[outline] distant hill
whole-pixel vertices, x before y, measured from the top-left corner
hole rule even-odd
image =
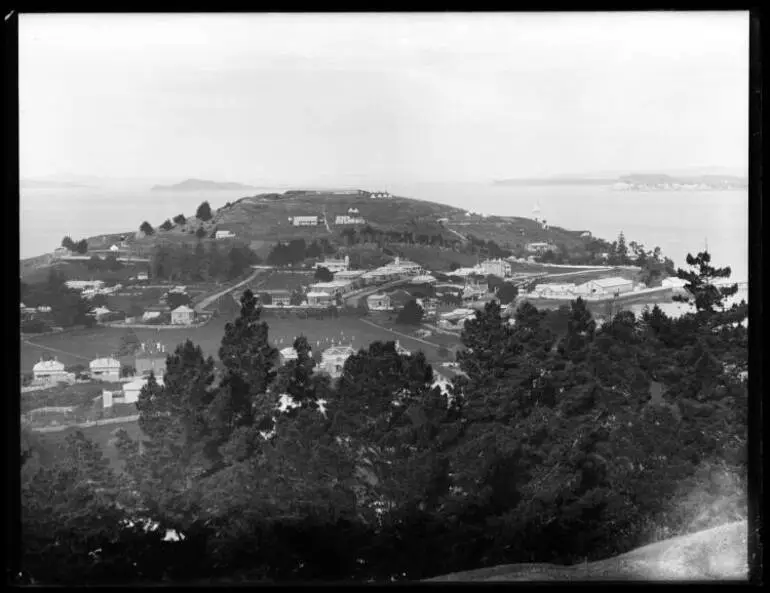
[[[200,191],[223,190],[242,190],[246,191],[256,189],[252,186],[247,185],[234,182],[219,182],[207,180],[192,179],[188,179],[179,183],[170,185],[156,185],[151,188],[152,191]]]

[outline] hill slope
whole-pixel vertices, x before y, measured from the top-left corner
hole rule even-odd
[[[621,580],[642,581],[748,579],[748,553],[747,546],[748,526],[746,521],[739,521],[648,545],[610,559],[573,566],[560,566],[549,564],[512,564],[440,576],[427,580],[432,582],[545,581]]]
[[[242,190],[246,191],[254,188],[248,185],[232,182],[219,182],[207,180],[188,179],[179,183],[170,185],[156,185],[151,188],[151,191],[202,191],[225,190]]]
[[[263,252],[276,242],[302,238],[309,242],[324,237],[340,245],[345,244],[344,231],[352,228],[361,231],[368,225],[379,231],[431,236],[440,235],[446,240],[467,242],[470,237],[495,242],[500,246],[512,249],[521,248],[528,242],[551,241],[571,249],[583,247],[585,241],[579,237],[582,230],[571,231],[556,227],[545,229],[536,221],[524,218],[491,216],[483,217],[452,206],[410,198],[374,199],[360,195],[333,193],[313,193],[290,192],[263,194],[241,198],[218,209],[211,220],[203,222],[192,216],[183,224],[166,231],[157,228],[154,236],[137,236],[136,231],[87,238],[90,250],[106,249],[113,243],[125,238],[136,255],[146,255],[160,242],[178,243],[195,241],[194,232],[202,226],[208,236],[215,230],[228,230],[234,233],[236,242],[261,246]],[[434,252],[439,248],[412,246],[408,256],[425,265],[437,259]],[[352,207],[367,223],[354,225],[336,224],[336,216],[347,214]],[[289,220],[296,216],[319,216],[323,222],[317,226],[297,227]],[[451,249],[445,249],[440,259],[447,263]]]

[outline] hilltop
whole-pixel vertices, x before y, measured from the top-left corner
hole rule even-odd
[[[324,239],[342,248],[347,245],[346,237],[354,230],[361,235],[371,233],[372,237],[354,246],[349,246],[351,251],[373,249],[389,255],[399,254],[431,268],[448,269],[452,263],[464,266],[475,264],[477,250],[465,249],[470,242],[477,245],[491,241],[517,255],[526,255],[525,244],[533,242],[547,242],[564,246],[569,252],[580,253],[589,239],[580,236],[586,229],[569,230],[558,227],[546,227],[534,220],[525,218],[481,215],[459,208],[439,203],[397,196],[387,199],[373,199],[365,192],[344,191],[314,192],[289,191],[284,193],[267,193],[243,197],[213,211],[211,220],[203,221],[191,215],[182,223],[165,230],[159,228],[162,221],[149,221],[155,228],[154,234],[147,236],[134,230],[123,233],[114,233],[87,238],[89,251],[106,250],[114,243],[125,240],[134,254],[147,257],[159,243],[179,244],[197,242],[196,233],[201,227],[206,233],[204,241],[213,241],[215,231],[229,231],[234,235],[217,243],[246,245],[264,258],[275,243],[303,239],[307,242]],[[320,224],[313,226],[295,226],[292,221],[297,216],[320,217]],[[364,221],[357,224],[337,224],[337,216],[347,216],[351,209]],[[430,242],[434,237],[439,244]]]
[[[192,179],[188,179],[179,183],[170,185],[156,185],[151,188],[152,191],[202,191],[225,190],[251,190],[256,188],[252,186],[234,182],[221,182],[206,180]]]

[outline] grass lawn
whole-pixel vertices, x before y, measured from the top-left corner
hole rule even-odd
[[[256,282],[260,286],[254,290],[292,290],[301,286],[306,286],[314,282],[313,272],[307,273],[283,271],[274,271],[264,278],[264,283]],[[263,280],[263,277],[256,280]]]
[[[95,426],[81,429],[73,428],[58,432],[44,433],[34,433],[46,449],[52,452],[55,458],[63,452],[63,446],[68,435],[72,434],[77,430],[81,430],[85,436],[97,444],[102,450],[105,456],[109,461],[112,468],[117,471],[122,471],[122,464],[118,457],[118,451],[111,442],[118,430],[124,429],[132,439],[139,439],[142,435],[138,422],[134,421],[118,424]]]
[[[429,360],[439,360],[437,349],[408,338],[397,336],[385,330],[373,327],[354,317],[345,317],[321,319],[300,319],[288,314],[285,318],[270,313],[262,318],[269,324],[270,339],[277,348],[290,346],[295,337],[302,334],[308,337],[312,346],[325,348],[331,345],[331,339],[351,343],[357,350],[376,340],[385,341],[399,339],[406,348],[416,351],[422,348]],[[122,336],[128,329],[99,327],[31,338],[32,344],[21,342],[21,370],[29,373],[42,354],[55,355],[66,365],[85,364],[98,355],[105,356],[118,349]],[[159,341],[164,344],[169,352],[186,339],[190,339],[203,350],[205,355],[211,355],[216,359],[228,318],[224,316],[213,320],[201,328],[182,328],[170,330],[133,329],[140,341]],[[120,359],[123,364],[133,364],[133,357],[124,357]],[[412,328],[394,328],[409,334]]]

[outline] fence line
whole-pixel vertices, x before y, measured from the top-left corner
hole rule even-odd
[[[137,413],[136,415],[126,416],[99,420],[67,425],[39,427],[29,429],[33,432],[47,433],[50,432],[58,432],[74,428],[87,428],[97,426],[132,422],[139,420],[139,416]]]

